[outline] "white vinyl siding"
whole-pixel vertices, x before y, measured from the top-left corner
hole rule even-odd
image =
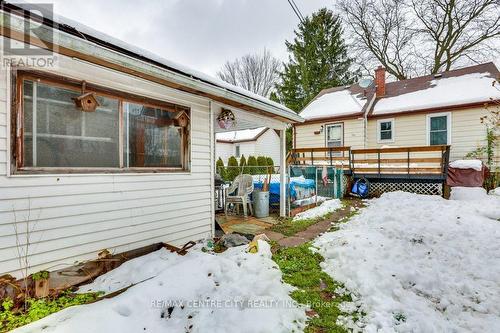
[[[31,273],[43,269],[56,269],[72,265],[77,261],[95,259],[98,252],[105,248],[117,253],[160,242],[168,242],[176,245],[210,236],[213,221],[212,210],[212,173],[210,119],[208,100],[176,91],[147,81],[60,56],[58,74],[118,90],[189,106],[191,110],[191,171],[175,173],[43,175],[19,175],[11,176],[7,175],[8,148],[7,112],[11,111],[7,99],[7,71],[0,71],[0,274],[10,273],[20,277],[17,257],[16,242],[26,243],[26,227],[29,220],[30,256]]]

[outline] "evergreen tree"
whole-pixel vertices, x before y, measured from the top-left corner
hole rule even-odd
[[[225,180],[226,178],[226,171],[225,169],[223,160],[219,157],[217,161],[216,162],[216,171],[221,177],[221,178]]]
[[[226,174],[227,180],[232,181],[240,174],[240,168],[239,168],[237,159],[233,156],[231,156],[228,161],[228,166],[226,172]]]
[[[240,158],[240,160],[239,164],[241,173],[246,173],[248,172],[246,167],[247,165],[247,161],[244,155],[242,154]]]
[[[257,173],[257,160],[255,157],[255,156],[250,155],[247,162],[248,168],[248,173],[252,175],[258,174]]]
[[[274,162],[272,158],[270,157],[265,158],[267,159],[268,171],[268,173],[273,174],[274,172]]]
[[[284,65],[284,69],[281,75],[281,82],[277,87],[280,102],[296,112],[300,112],[322,89],[354,83],[359,73],[354,73],[349,70],[354,59],[348,58],[347,47],[342,36],[343,31],[340,18],[327,8],[322,8],[300,23],[296,31],[293,42],[286,41],[286,46],[289,53],[289,61]]]
[[[258,169],[258,174],[267,174],[267,158],[264,156],[258,156],[257,159],[257,165],[260,166],[256,169]]]

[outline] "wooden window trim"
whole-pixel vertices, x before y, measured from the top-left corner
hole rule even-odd
[[[69,90],[81,91],[81,81],[35,71],[28,71],[12,70],[12,87],[13,91],[11,131],[11,155],[12,159],[11,168],[11,174],[15,175],[32,174],[84,174],[107,173],[191,173],[189,129],[191,125],[191,119],[186,127],[182,127],[181,140],[181,159],[182,167],[125,167],[124,162],[124,150],[123,146],[124,140],[124,103],[131,103],[138,104],[168,112],[175,112],[184,111],[191,117],[190,108],[185,106],[113,90],[86,83],[86,91],[95,93],[100,96],[114,99],[118,101],[118,141],[119,167],[114,168],[104,167],[24,167],[24,117],[23,92],[25,80],[34,81]]]

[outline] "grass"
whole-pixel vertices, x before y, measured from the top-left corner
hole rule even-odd
[[[293,221],[293,218],[280,218],[280,222],[272,227],[271,230],[282,234],[286,236],[292,236],[299,232],[307,229],[308,227],[328,218],[331,217],[332,213],[330,213],[322,217],[314,219],[308,219]]]
[[[334,212],[332,212],[320,217],[313,219],[306,219],[297,221],[293,221],[293,218],[279,218],[279,223],[273,226],[270,230],[280,233],[288,237],[294,235],[299,232],[306,230],[310,226],[315,224],[321,221],[329,219],[333,216]],[[358,213],[358,209],[353,211],[349,209],[352,207],[352,200],[342,200],[342,207],[340,210],[348,209],[348,212],[342,219],[336,222],[344,222],[348,221],[351,217]],[[329,231],[335,231],[336,227],[335,226]]]
[[[343,314],[339,309],[339,304],[345,301],[352,301],[350,294],[341,295],[336,293],[336,289],[343,286],[321,270],[320,263],[324,260],[321,255],[312,251],[310,242],[297,247],[287,248],[281,248],[273,255],[273,259],[277,264],[282,272],[284,282],[299,288],[291,293],[291,297],[296,301],[302,304],[308,305],[313,311],[314,315],[309,320],[305,331],[306,333],[325,332],[348,332],[345,328],[336,324],[338,316]]]
[[[0,304],[0,332],[7,332],[21,326],[23,326],[52,314],[70,306],[86,304],[95,301],[100,295],[100,293],[89,293],[77,294],[66,291],[55,297],[50,297],[38,299],[32,298],[26,301],[27,306],[26,309],[21,308],[15,309],[14,306],[14,302],[10,299],[4,299]]]

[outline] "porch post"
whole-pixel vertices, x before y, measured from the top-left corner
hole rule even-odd
[[[286,196],[287,192],[286,185],[287,185],[286,176],[287,167],[286,162],[286,130],[279,130],[280,136],[280,217],[286,217],[286,204],[287,200]]]

